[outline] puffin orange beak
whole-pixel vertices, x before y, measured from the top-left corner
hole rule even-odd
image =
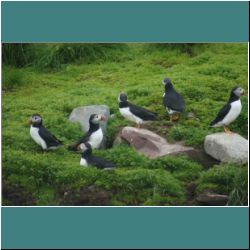
[[[245,92],[244,91],[243,96],[248,96],[247,92]]]
[[[31,125],[32,124],[32,120],[31,117],[28,121],[28,125]]]
[[[106,116],[102,115],[101,117],[101,121],[106,121],[107,120]]]

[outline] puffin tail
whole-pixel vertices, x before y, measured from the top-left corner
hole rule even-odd
[[[112,162],[108,162],[104,168],[102,169],[107,170],[111,170],[116,168],[116,164]]]
[[[155,121],[160,121],[161,119],[158,113],[155,113],[154,118]]]
[[[216,124],[215,120],[214,122],[213,120],[209,125],[210,128],[215,126]]]
[[[58,143],[61,145],[65,144],[64,143],[63,141],[59,140],[58,139]]]
[[[77,151],[77,148],[78,144],[71,144],[73,145],[69,145],[68,148],[69,151]]]
[[[159,120],[158,113],[152,112],[150,114],[150,118],[149,116],[150,120]]]

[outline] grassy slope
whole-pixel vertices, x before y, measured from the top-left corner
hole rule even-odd
[[[142,204],[155,205],[162,205],[185,204],[185,187],[198,179],[199,189],[204,189],[208,187],[222,193],[236,192],[233,178],[221,186],[221,179],[226,178],[227,171],[222,172],[222,178],[217,178],[214,184],[209,178],[210,172],[203,172],[202,167],[188,159],[168,157],[151,161],[124,146],[95,153],[117,162],[119,167],[114,173],[108,173],[93,169],[84,169],[79,166],[79,155],[68,152],[65,148],[43,155],[40,149],[31,139],[29,135],[29,128],[26,124],[28,117],[32,114],[38,112],[43,116],[45,126],[67,144],[78,138],[81,134],[79,125],[70,123],[67,118],[74,107],[96,104],[107,104],[116,117],[109,121],[108,136],[110,145],[119,128],[128,124],[119,114],[117,106],[117,96],[120,91],[126,91],[131,101],[159,113],[162,118],[162,122],[157,122],[150,127],[166,136],[170,140],[184,140],[186,144],[198,147],[202,147],[204,136],[210,133],[222,130],[208,128],[209,123],[228,98],[232,86],[239,85],[247,90],[247,44],[226,44],[196,45],[187,50],[184,46],[130,44],[122,46],[122,50],[117,49],[113,51],[112,57],[106,60],[97,60],[91,64],[69,64],[59,71],[43,73],[31,68],[18,69],[24,76],[23,84],[12,91],[4,91],[2,104],[3,172],[4,178],[10,183],[19,184],[34,196],[38,205],[52,205],[58,204],[58,193],[94,184],[113,192],[112,204],[125,205],[138,205]],[[186,119],[185,114],[178,123],[173,126],[169,126],[166,130],[159,131],[159,127],[163,125],[169,125],[162,103],[163,86],[160,81],[166,76],[171,78],[177,90],[185,96],[186,102],[186,112],[194,112],[196,119]],[[247,97],[242,97],[243,109],[240,116],[231,128],[247,138]],[[247,179],[247,173],[244,166],[239,166],[245,173],[240,176]],[[9,200],[4,200],[5,204],[11,204]],[[211,177],[217,171],[212,169]],[[224,166],[229,169],[236,166]]]

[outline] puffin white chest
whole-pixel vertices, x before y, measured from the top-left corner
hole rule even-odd
[[[241,102],[242,101],[238,100],[231,103],[231,108],[228,113],[224,118],[222,122],[223,124],[228,125],[236,119],[240,114],[242,107]]]
[[[40,129],[32,126],[30,128],[30,134],[33,140],[45,150],[46,148],[47,150],[47,146],[46,143],[41,137],[38,132],[39,130]]]
[[[83,158],[81,158],[80,163],[81,166],[87,167],[88,165],[87,161]]]
[[[130,107],[126,107],[124,108],[119,108],[119,110],[122,116],[129,120],[138,124],[144,123],[142,122],[144,121],[140,118],[136,116],[132,113],[131,112],[129,108]]]
[[[100,145],[103,139],[103,133],[101,128],[99,128],[99,129],[91,134],[89,141],[90,144],[93,149],[95,148],[99,148]]]

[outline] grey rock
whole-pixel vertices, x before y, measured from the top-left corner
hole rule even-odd
[[[171,144],[166,141],[166,139],[146,129],[139,129],[132,127],[124,127],[120,132],[115,140],[115,145],[122,143],[124,141],[134,148],[139,152],[150,158],[155,158],[161,156],[170,155],[174,155],[178,154],[192,150],[195,150],[191,147],[187,147],[179,144]]]
[[[206,136],[205,138],[204,145],[204,149],[207,154],[220,161],[223,162],[242,164],[246,164],[248,161],[248,142],[246,139],[239,135],[235,133],[231,134],[223,133],[214,133],[216,134],[211,134]]]
[[[103,144],[102,142],[101,148],[105,148],[106,140],[107,122],[110,116],[110,110],[108,106],[104,105],[94,105],[90,106],[85,106],[74,108],[69,117],[69,120],[73,122],[79,122],[81,126],[81,128],[84,133],[88,131],[89,127],[89,118],[91,115],[92,114],[101,114],[106,116],[107,120],[100,123],[100,125],[103,131],[104,135]]]
[[[95,114],[101,114],[106,116],[107,118],[107,120],[110,116],[110,111],[108,106],[104,105],[94,105],[90,106],[85,106],[74,108],[69,117],[69,120],[73,122],[79,122],[81,125],[82,131],[84,132],[88,131],[89,127],[89,119],[90,115]],[[101,126],[103,130],[103,132],[105,132],[107,128],[107,121],[101,123]]]
[[[208,191],[207,191],[203,193],[198,195],[196,199],[200,204],[214,206],[224,206],[228,203],[229,199],[229,196],[227,195],[218,194]]]

